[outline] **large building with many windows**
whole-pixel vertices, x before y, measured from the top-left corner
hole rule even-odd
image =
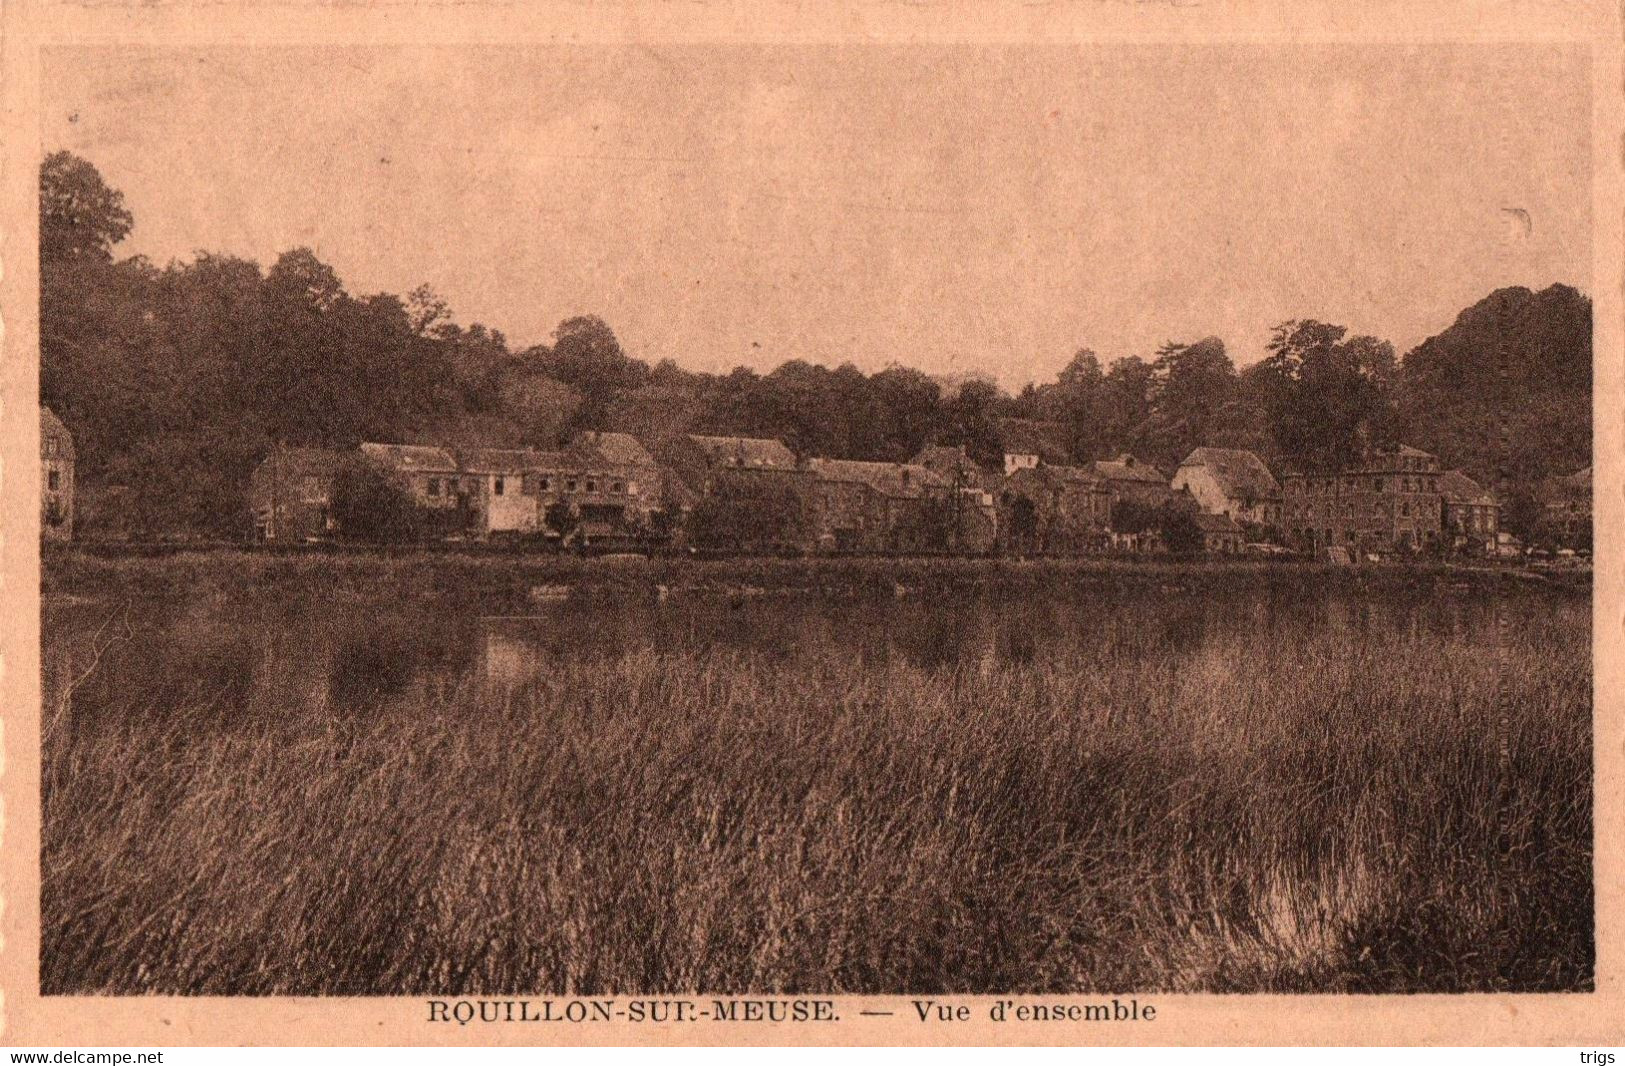
[[[1406,445],[1390,451],[1379,451],[1337,473],[1299,473],[1286,475],[1283,486],[1285,528],[1295,547],[1315,551],[1338,548],[1354,552],[1418,551],[1438,543],[1442,535],[1443,497],[1437,457]]]

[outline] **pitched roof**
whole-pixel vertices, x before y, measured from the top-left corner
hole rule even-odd
[[[653,458],[636,437],[628,433],[587,431],[577,434],[570,443],[570,451],[593,451],[606,462],[622,465],[653,465]]]
[[[471,448],[458,450],[456,456],[460,470],[475,473],[497,473],[520,472],[546,467],[565,465],[564,455],[556,452],[549,453],[528,449]]]
[[[449,449],[433,446],[363,442],[360,446],[362,453],[368,457],[403,470],[418,470],[451,472],[459,469],[456,458]]]
[[[968,456],[963,446],[929,445],[921,450],[910,462],[914,465],[923,466],[951,484],[957,480],[963,486],[972,486],[987,489],[996,487],[999,475],[983,468]]]
[[[780,440],[729,436],[711,436],[690,434],[689,439],[702,449],[710,462],[714,464],[756,467],[793,467],[796,462],[795,455]]]
[[[1205,533],[1242,533],[1241,527],[1227,515],[1202,512],[1197,512],[1191,516],[1199,529]]]
[[[898,498],[914,498],[923,494],[927,488],[947,488],[947,483],[940,476],[921,465],[813,458],[808,460],[806,466],[821,481],[864,484],[885,495]]]
[[[1062,427],[1053,423],[1027,419],[1007,418],[998,420],[997,429],[1003,451],[1007,454],[1025,454],[1036,455],[1044,462],[1050,464],[1065,464],[1070,457],[1062,441],[1065,437]]]
[[[1249,450],[1200,447],[1193,450],[1180,467],[1201,467],[1207,470],[1227,498],[1265,499],[1282,495],[1280,487],[1262,460]]]
[[[1125,453],[1115,460],[1098,460],[1092,464],[1092,469],[1097,475],[1110,481],[1125,481],[1166,484],[1166,480],[1156,467],[1141,462],[1131,455]]]
[[[1448,502],[1459,504],[1492,505],[1497,503],[1495,496],[1459,470],[1449,470],[1439,476],[1439,490]]]

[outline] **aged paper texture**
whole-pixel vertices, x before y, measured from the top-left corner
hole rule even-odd
[[[1621,1038],[1620,445],[1622,64],[1618,6],[1599,3],[834,3],[826,5],[18,3],[4,6],[3,431],[0,1042],[11,1044],[1616,1044]]]

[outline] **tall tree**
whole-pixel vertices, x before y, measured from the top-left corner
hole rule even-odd
[[[575,415],[576,428],[602,429],[611,404],[618,392],[638,386],[647,378],[647,365],[627,357],[613,331],[600,317],[588,315],[565,319],[555,330],[553,347],[533,349],[531,353],[552,377],[568,385],[581,395],[582,401]]]
[[[1345,340],[1347,328],[1311,320],[1292,320],[1276,326],[1259,372],[1263,400],[1280,453],[1293,465],[1305,469],[1337,469],[1359,458],[1370,446],[1392,444],[1392,399],[1390,393],[1394,364],[1392,345],[1365,335]]]
[[[1000,393],[997,386],[985,381],[973,380],[965,383],[951,402],[946,405],[942,443],[963,446],[972,460],[985,466],[997,466],[1002,462],[1000,438],[996,421]]]
[[[1192,344],[1171,342],[1163,345],[1151,367],[1151,414],[1137,436],[1148,457],[1169,467],[1179,463],[1193,448],[1210,443],[1218,413],[1234,400],[1237,389],[1237,374],[1221,339],[1209,336]]]
[[[55,262],[83,257],[111,261],[113,247],[127,236],[133,225],[133,216],[126,207],[122,193],[107,186],[100,173],[91,163],[67,151],[57,151],[47,156],[41,165],[39,210],[41,262]]]

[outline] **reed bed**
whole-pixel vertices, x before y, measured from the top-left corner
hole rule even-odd
[[[1589,605],[1579,599],[1529,599],[1488,636],[1373,624],[1354,638],[1327,630],[1288,640],[1240,623],[1193,641],[1123,625],[1101,639],[990,659],[854,656],[825,643],[771,656],[743,647],[639,648],[620,656],[566,659],[521,685],[479,682],[295,706],[252,690],[236,702],[144,697],[49,706],[45,717],[42,984],[44,992],[248,995],[1270,991],[1336,992],[1586,990],[1593,984]]]

